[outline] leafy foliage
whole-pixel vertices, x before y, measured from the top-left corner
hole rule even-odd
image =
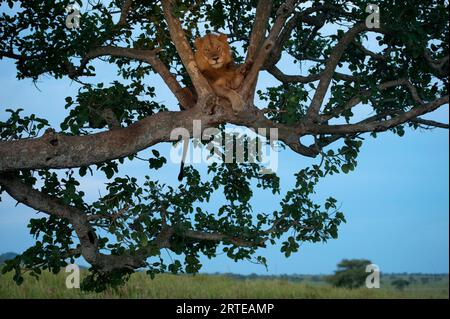
[[[261,174],[262,163],[228,163],[211,163],[204,177],[193,166],[185,169],[185,182],[175,186],[161,183],[157,171],[167,166],[167,159],[158,150],[152,150],[147,176],[131,176],[120,173],[126,159],[120,158],[60,172],[44,169],[14,172],[24,183],[61,202],[85,213],[96,231],[99,249],[114,256],[146,252],[145,268],[151,278],[160,273],[197,273],[201,268],[200,256],[212,258],[224,252],[233,261],[248,260],[267,266],[266,257],[258,255],[262,247],[281,242],[280,250],[287,257],[299,251],[303,242],[324,242],[338,237],[338,226],[346,220],[335,198],[330,197],[319,205],[314,198],[316,186],[322,178],[342,172],[346,174],[354,170],[364,138],[361,134],[346,134],[336,148],[326,147],[334,136],[314,135],[317,144],[322,146],[319,161],[297,172],[295,186],[285,191],[277,174]],[[101,58],[117,67],[118,79],[109,84],[95,83],[95,67],[83,59],[90,50],[102,45],[141,49],[163,48],[157,55],[181,83],[190,84],[189,79],[170,37],[159,1],[135,0],[124,25],[117,22],[124,1],[75,1],[81,8],[81,28],[65,28],[66,8],[71,1],[22,1],[0,0],[0,59],[9,57],[16,59],[17,79],[29,78],[35,80],[45,75],[58,79],[69,77],[80,85],[77,96],[66,97],[67,116],[60,125],[61,133],[68,136],[86,135],[103,130],[129,126],[140,120],[167,109],[158,99],[149,79],[156,72],[152,66],[122,57]],[[439,1],[409,1],[384,1],[382,5],[383,36],[378,36],[371,42],[378,52],[367,55],[362,44],[369,40],[366,35],[356,38],[340,60],[339,71],[346,70],[355,80],[344,82],[335,77],[323,110],[330,122],[340,120],[348,123],[358,118],[356,112],[345,108],[350,99],[359,98],[365,104],[372,103],[374,116],[385,119],[395,112],[408,111],[419,106],[406,85],[378,90],[379,83],[408,77],[423,100],[431,100],[448,93],[448,75],[442,75],[428,63],[423,50],[428,49],[434,62],[443,59],[449,50],[448,6]],[[311,9],[327,4],[340,10],[324,9],[311,16],[337,32],[323,32],[316,24],[297,21],[282,47],[283,57],[287,56],[293,72],[317,75],[324,71],[326,59],[336,44],[344,35],[345,28],[365,20],[367,1],[312,1]],[[176,1],[174,14],[180,19],[189,41],[206,32],[224,32],[228,34],[237,62],[241,62],[248,47],[258,1],[215,0],[195,1]],[[23,268],[38,277],[43,268],[56,273],[80,256],[77,241],[72,239],[73,227],[64,219],[51,217],[30,220],[30,232],[36,239],[35,245],[6,264],[2,272],[15,271],[14,281],[21,284]],[[316,82],[280,83],[273,81],[274,85],[257,91],[259,99],[267,105],[267,117],[276,124],[293,125],[304,117],[313,94],[317,88]],[[4,141],[40,136],[42,130],[49,128],[49,122],[33,114],[25,116],[22,109],[8,110],[9,118],[0,124],[0,139]],[[84,289],[98,291],[121,284],[128,279],[133,270],[127,268],[104,272],[93,267],[83,284]],[[359,287],[365,275],[366,260],[342,261],[331,280],[336,286]],[[106,178],[106,194],[89,203],[79,185],[88,172],[95,177],[100,171]],[[280,199],[278,210],[261,212],[254,209],[254,196],[257,191]],[[170,262],[154,243],[168,224],[175,230],[170,238]],[[223,236],[218,240],[186,235],[191,231]],[[285,1],[274,1],[269,23],[275,22],[277,8]],[[405,127],[400,125],[391,129],[396,135],[405,135]],[[127,160],[138,161],[139,157],[134,153]],[[80,82],[84,76],[96,84]],[[407,123],[414,129],[420,126],[416,123]]]
[[[368,273],[366,273],[366,266],[372,263],[369,260],[359,259],[348,260],[344,259],[338,264],[338,268],[333,276],[329,276],[327,279],[330,283],[337,287],[342,287],[352,289],[360,287],[364,284]]]
[[[400,278],[395,280],[394,280],[390,283],[399,290],[403,290],[407,287],[409,286],[410,282],[407,280]]]

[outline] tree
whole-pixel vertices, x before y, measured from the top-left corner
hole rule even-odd
[[[402,279],[401,278],[396,280],[395,280],[391,283],[396,289],[403,290],[408,286],[409,286],[410,282],[408,280]]]
[[[327,277],[327,281],[331,283],[333,286],[347,288],[352,289],[357,288],[363,286],[365,282],[368,275],[366,271],[366,266],[372,263],[368,260],[362,259],[356,259],[350,260],[344,259],[337,265],[338,269],[336,270],[334,275]]]
[[[257,255],[264,246],[282,241],[281,250],[287,256],[298,250],[300,242],[319,242],[338,237],[337,227],[346,220],[331,197],[322,204],[315,203],[311,197],[319,180],[329,175],[354,171],[364,136],[390,131],[402,136],[407,128],[448,128],[447,124],[426,120],[422,116],[448,104],[448,7],[441,1],[384,1],[381,10],[382,16],[380,28],[367,24],[366,1],[287,1],[249,0],[179,1],[117,0],[102,2],[75,1],[85,10],[80,13],[78,29],[65,20],[76,22],[77,11],[66,12],[69,1],[24,1],[0,0],[4,13],[0,18],[0,58],[15,60],[18,79],[38,79],[44,75],[59,79],[67,77],[79,84],[79,95],[66,98],[67,117],[58,128],[50,128],[48,121],[35,115],[24,116],[21,110],[7,110],[11,117],[0,124],[0,189],[22,204],[47,214],[46,218],[32,219],[28,227],[35,238],[37,243],[5,266],[4,271],[14,270],[17,283],[22,281],[21,264],[37,276],[44,267],[56,272],[80,255],[92,266],[83,288],[100,290],[111,284],[120,284],[136,269],[145,267],[151,276],[164,271],[196,273],[200,268],[199,255],[214,257],[222,250],[233,260],[252,259],[266,265],[266,258]],[[296,173],[297,183],[285,196],[277,211],[253,213],[250,199],[258,189],[280,193],[280,180],[276,174],[262,174],[260,162],[238,161],[210,164],[207,176],[202,176],[193,166],[185,167],[185,181],[179,185],[162,185],[156,171],[168,162],[155,148],[149,161],[149,174],[144,179],[119,174],[125,162],[140,160],[139,152],[171,140],[170,133],[181,126],[193,134],[194,120],[201,120],[202,129],[217,128],[223,132],[226,123],[251,128],[277,128],[280,144],[301,156],[319,159],[317,163]],[[232,112],[228,101],[216,98],[210,86],[195,65],[192,48],[193,39],[206,31],[228,33],[238,63],[249,62],[251,68],[239,92],[246,104],[246,110],[237,115]],[[79,189],[80,181],[87,174],[105,174],[108,193],[92,203],[86,202],[84,193]],[[170,109],[158,101],[151,79],[159,75],[178,100],[181,111],[173,104]],[[94,62],[100,60],[117,66],[118,80],[109,85],[96,82]],[[272,86],[259,90],[255,89],[260,71],[273,75]],[[209,211],[206,205],[222,192],[227,200],[215,211]],[[284,74],[279,63],[288,63],[309,75]],[[160,255],[165,248],[185,259],[167,262]],[[195,104],[183,94],[185,86],[194,86],[198,96]],[[372,115],[361,119],[354,110],[360,105],[369,105]],[[312,145],[306,145],[299,138],[313,137]],[[375,35],[376,39],[369,44],[367,35]]]
[[[2,264],[6,261],[12,259],[17,256],[17,254],[12,252],[6,252],[8,253],[1,254],[0,257],[0,264]]]

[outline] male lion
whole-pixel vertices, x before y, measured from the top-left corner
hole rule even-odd
[[[207,80],[216,94],[220,97],[225,98],[229,100],[235,113],[242,111],[244,107],[244,102],[241,97],[236,91],[241,86],[245,76],[250,66],[245,64],[240,66],[236,65],[233,60],[230,47],[227,40],[227,36],[223,34],[208,34],[195,40],[195,61],[200,71]],[[196,99],[196,92],[188,92],[184,90],[186,94],[189,94],[191,99]]]
[[[240,96],[235,90],[240,87],[244,79],[245,74],[248,70],[247,65],[239,66],[235,65],[232,56],[227,36],[224,34],[208,34],[195,40],[195,60],[199,69],[203,75],[208,81],[214,91],[218,96],[226,98],[231,102],[234,112],[237,113],[244,109],[244,102]]]

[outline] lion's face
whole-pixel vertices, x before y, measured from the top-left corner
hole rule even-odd
[[[209,34],[204,37],[196,39],[195,43],[196,49],[196,57],[197,63],[202,70],[208,67],[208,66],[214,69],[219,69],[228,64],[232,62],[232,59],[229,45],[227,40],[227,36],[222,34],[220,35]]]

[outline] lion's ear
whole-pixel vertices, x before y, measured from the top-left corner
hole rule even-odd
[[[220,33],[219,36],[219,40],[224,41],[222,42],[227,42],[228,40],[228,38],[226,34],[224,34]]]

